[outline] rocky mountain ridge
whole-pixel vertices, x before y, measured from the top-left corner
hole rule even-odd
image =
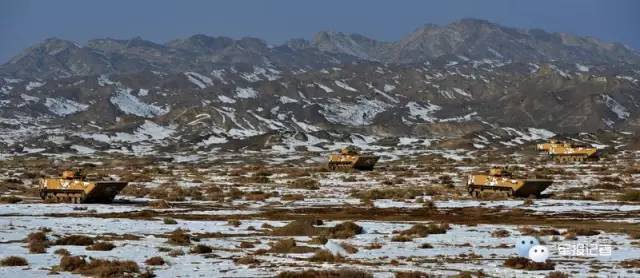
[[[279,46],[271,46],[261,40],[252,38],[235,39],[198,35],[161,44],[137,38],[129,40],[99,39],[90,41],[84,46],[57,39],[49,39],[28,49],[0,67],[0,150],[6,153],[112,152],[138,154],[249,149],[289,152],[298,150],[327,151],[349,143],[366,147],[411,146],[477,149],[517,146],[558,134],[616,132],[635,134],[640,128],[640,65],[637,54],[622,45],[602,43],[597,40],[535,30],[517,30],[478,20],[463,20],[446,26],[427,25],[399,42],[381,42],[358,35],[326,32],[317,34],[313,41],[293,40]]]

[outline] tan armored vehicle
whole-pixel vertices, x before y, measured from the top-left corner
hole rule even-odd
[[[115,197],[127,184],[127,182],[103,181],[88,181],[85,176],[78,171],[64,171],[61,177],[53,178],[42,178],[39,185],[40,197],[44,200],[52,202],[75,203],[111,203]]]
[[[552,140],[547,143],[539,144],[537,146],[538,151],[544,151],[555,159],[559,161],[583,161],[589,159],[598,159],[598,152],[597,148],[593,147],[585,146],[581,146],[565,142],[560,142]]]
[[[527,179],[514,177],[510,172],[500,168],[491,168],[488,172],[472,174],[468,176],[467,183],[467,189],[470,194],[478,199],[483,192],[493,192],[504,193],[509,197],[513,196],[524,197],[534,196],[539,197],[542,192],[554,182],[552,180],[540,179]]]
[[[369,155],[360,154],[355,147],[350,146],[342,149],[339,154],[331,154],[329,159],[328,166],[329,170],[345,169],[372,170],[374,166],[379,159],[379,156]]]
[[[536,147],[538,151],[542,151],[547,152],[552,148],[564,146],[569,146],[569,144],[563,141],[562,142],[554,139],[552,139],[547,142],[548,143],[537,144]]]

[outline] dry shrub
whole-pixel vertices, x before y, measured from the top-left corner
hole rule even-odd
[[[413,240],[413,237],[405,235],[396,235],[391,238],[392,243],[393,242],[409,242]]]
[[[300,178],[289,182],[288,185],[289,188],[300,189],[313,190],[317,190],[320,188],[320,184],[317,180],[309,178]]]
[[[1,196],[0,199],[0,203],[10,204],[14,204],[22,201],[22,199],[18,197],[14,196]]]
[[[346,252],[350,254],[354,254],[358,252],[359,251],[356,247],[351,244],[344,242],[343,241],[340,245]]]
[[[100,235],[95,237],[96,240],[110,241],[123,240],[139,240],[143,237],[140,236],[126,233],[124,234],[106,233],[102,235]]]
[[[225,196],[226,196],[233,200],[241,198],[244,194],[241,190],[235,187],[231,187],[226,193]]]
[[[415,271],[408,271],[406,272],[398,272],[395,274],[395,278],[427,278],[432,277],[428,274],[423,272]]]
[[[577,240],[577,236],[575,232],[567,232],[563,234],[566,241],[567,240]]]
[[[182,229],[176,229],[168,235],[168,238],[167,243],[174,245],[189,245],[191,242],[192,237],[184,230]]]
[[[190,197],[197,200],[203,199],[202,194],[198,188],[192,187],[188,188],[184,188],[180,186],[174,185],[161,185],[156,188],[152,189],[148,196],[155,199],[160,199],[168,201],[184,201],[186,197]]]
[[[506,230],[502,229],[499,229],[492,231],[491,235],[492,237],[501,238],[508,237],[510,236],[510,232]]]
[[[15,266],[24,266],[28,265],[28,263],[26,259],[21,257],[15,256],[9,256],[0,260],[0,266],[4,266],[8,267]]]
[[[265,176],[257,175],[254,174],[254,175],[248,177],[244,177],[240,180],[243,182],[248,183],[254,183],[265,184],[270,182],[270,181],[269,177]]]
[[[119,193],[123,195],[133,196],[137,198],[142,198],[149,194],[150,190],[143,185],[131,184],[129,184]],[[126,178],[127,181],[132,182],[131,180],[127,179]]]
[[[244,249],[253,248],[256,246],[254,244],[249,242],[244,242],[244,241],[240,243],[239,247]]]
[[[185,255],[184,251],[181,249],[176,249],[172,250],[167,254],[172,257],[176,257]]]
[[[575,227],[570,229],[569,228],[568,232],[572,232],[579,236],[591,236],[598,235],[601,233],[597,230],[594,230],[587,227]]]
[[[84,258],[80,256],[63,256],[60,261],[59,265],[59,269],[63,271],[74,271],[86,265],[86,262]]]
[[[165,264],[165,260],[161,257],[159,256],[155,256],[150,258],[146,260],[145,259],[145,264],[148,265],[158,266],[159,265],[163,265]]]
[[[620,262],[619,265],[624,268],[640,268],[640,259],[628,259],[630,260],[625,260]]]
[[[237,259],[233,259],[236,264],[246,264],[244,265],[253,264],[257,264],[260,262],[255,257],[251,256],[245,256]]]
[[[273,253],[309,253],[318,250],[318,248],[311,247],[305,246],[298,246],[295,240],[291,238],[282,239],[272,244],[272,245],[268,252]]]
[[[203,244],[199,244],[191,248],[190,253],[195,254],[207,254],[212,252],[213,250],[211,247]]]
[[[173,225],[177,224],[177,221],[175,219],[169,218],[164,218],[163,221],[163,223],[169,225]]]
[[[329,241],[328,240],[326,236],[320,235],[321,236],[314,237],[308,242],[311,244],[323,245],[325,244]]]
[[[430,249],[434,247],[431,244],[427,243],[422,243],[419,248],[426,249]]]
[[[244,194],[244,199],[250,201],[264,201],[272,196],[271,194],[260,191],[253,191]]]
[[[372,274],[365,271],[354,269],[323,270],[307,269],[309,270],[294,271],[290,271],[282,272],[278,274],[277,278],[373,278]]]
[[[323,235],[329,238],[343,239],[351,237],[357,234],[361,234],[363,231],[362,227],[354,223],[349,221],[338,224],[333,227],[315,227],[315,225],[322,225],[322,221],[313,219],[297,219],[282,227],[278,227],[273,229],[270,234],[274,236],[314,236]]]
[[[438,224],[431,223],[427,226],[421,224],[417,224],[406,230],[400,232],[400,235],[414,237],[425,237],[431,234],[442,234],[446,233],[449,228],[449,225],[444,223]]]
[[[551,228],[548,228],[544,229],[540,229],[542,230],[538,231],[537,236],[553,236],[560,235],[560,232],[557,230]]]
[[[622,201],[633,202],[640,202],[640,190],[628,190],[626,191],[618,197],[618,200]]]
[[[531,227],[527,226],[522,226],[524,227],[519,227],[518,229],[521,233],[523,235],[534,235],[538,233],[539,232],[535,229]]]
[[[308,270],[296,271],[292,271],[282,272],[278,274],[277,278],[373,278],[373,275],[367,272],[359,270],[351,269],[325,270],[316,270],[310,269]]]
[[[433,189],[426,187],[394,187],[396,188],[391,188],[375,189],[358,191],[351,194],[353,197],[361,199],[364,203],[364,201],[380,199],[413,199],[425,195],[436,195],[437,193]]]
[[[546,278],[569,278],[570,276],[571,275],[562,272],[556,271],[554,271],[547,274]]]
[[[206,185],[202,187],[202,189],[205,195],[205,200],[212,201],[224,201],[224,193],[222,189],[218,186],[214,185]]]
[[[305,199],[303,194],[286,194],[281,197],[281,200],[286,201],[301,201]]]
[[[274,227],[270,234],[270,235],[275,236],[314,236],[319,234],[322,229],[314,226],[317,225],[321,225],[324,223],[320,220],[312,219],[298,219],[293,221],[282,227]],[[266,223],[262,225],[264,229]]]
[[[310,261],[315,262],[328,262],[333,263],[345,261],[343,257],[339,255],[333,255],[330,251],[326,250],[319,250],[315,252],[313,256],[309,258]]]
[[[351,221],[347,221],[336,225],[336,226],[329,228],[327,235],[330,238],[339,239],[343,239],[350,238],[356,235],[363,233],[363,228]]]
[[[48,240],[46,235],[44,232],[40,231],[36,232],[33,232],[29,234],[25,240],[27,242],[44,242]]]
[[[357,180],[358,179],[354,176],[346,176],[348,177],[344,177],[343,180],[345,182],[356,182]]]
[[[45,242],[30,242],[28,245],[29,252],[33,254],[47,253],[46,252],[46,248],[47,250],[48,244]]]
[[[70,235],[59,239],[55,241],[55,245],[70,245],[83,246],[87,246],[93,244],[94,242],[93,238],[87,236],[81,235]]]
[[[28,248],[30,253],[36,254],[41,253],[46,253],[46,250],[49,246],[49,242],[45,233],[41,231],[37,231],[39,232],[34,232],[29,234],[25,240],[28,244]]]
[[[158,200],[150,202],[149,202],[148,206],[152,208],[159,209],[164,209],[171,208],[171,206],[167,201],[163,200]]]
[[[503,265],[507,267],[515,269],[534,270],[554,270],[556,265],[548,261],[544,263],[538,263],[531,260],[527,258],[521,257],[513,257],[506,259]]]
[[[70,256],[71,254],[68,250],[63,248],[60,248],[56,250],[55,249],[54,254],[64,256]]]
[[[95,251],[110,251],[114,249],[115,247],[114,243],[101,241],[102,242],[97,242],[87,247],[86,250]]]
[[[81,275],[101,278],[124,277],[133,274],[140,273],[139,267],[135,262],[131,261],[104,260],[102,259],[92,259],[88,264],[82,257],[76,256],[72,257],[62,257],[60,264],[60,268],[65,271],[70,271],[82,274]]]

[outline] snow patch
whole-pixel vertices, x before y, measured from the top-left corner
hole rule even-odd
[[[610,110],[612,112],[620,119],[623,120],[628,118],[630,113],[628,112],[627,108],[623,106],[614,99],[608,95],[605,94],[601,95],[601,96],[606,105]]]
[[[207,77],[196,72],[185,72],[185,74],[188,78],[188,80],[200,88],[203,89],[209,86],[213,86],[213,82],[211,78]]]
[[[224,103],[228,103],[231,104],[236,103],[236,100],[226,96],[222,95],[218,95],[218,99],[222,102]]]
[[[346,83],[342,81],[337,80],[333,82],[338,86],[348,91],[357,92],[358,92],[358,90],[350,86]]]
[[[32,81],[25,86],[25,89],[28,91],[34,90],[33,89],[41,87],[45,85],[46,84],[42,82]]]
[[[427,122],[433,122],[437,119],[431,115],[434,113],[442,108],[437,105],[432,104],[428,101],[426,105],[424,105],[414,102],[408,102],[406,106],[409,110],[409,118],[413,120],[421,120]]]
[[[163,108],[152,104],[148,104],[143,102],[136,97],[131,94],[131,89],[128,88],[124,89],[120,89],[116,90],[115,95],[110,98],[110,102],[115,105],[123,112],[126,114],[134,115],[148,118],[163,115],[169,112],[169,108]]]
[[[360,99],[355,103],[346,103],[335,99],[331,99],[331,104],[319,104],[324,109],[319,112],[323,114],[328,121],[337,124],[343,124],[353,126],[366,125],[371,124],[376,115],[386,110],[389,104],[376,100],[364,99]]]
[[[76,113],[81,111],[85,111],[89,106],[89,105],[79,103],[68,99],[62,98],[47,98],[45,102],[45,106],[47,106],[52,113],[60,116],[64,116]]]
[[[256,98],[258,93],[257,91],[250,87],[246,88],[237,87],[235,90],[236,94],[236,97],[246,99],[252,98]]]

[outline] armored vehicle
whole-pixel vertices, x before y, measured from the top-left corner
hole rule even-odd
[[[588,146],[573,144],[565,142],[560,142],[553,140],[549,142],[537,145],[537,150],[545,152],[551,156],[556,160],[561,161],[583,161],[589,159],[598,159],[599,154],[597,148]]]
[[[532,196],[539,197],[542,192],[554,182],[552,180],[542,179],[530,179],[514,177],[512,173],[502,168],[491,168],[488,172],[478,173],[469,175],[467,181],[467,189],[470,194],[478,199],[483,192],[494,192],[503,193],[510,197],[514,196],[519,197],[527,197]]]
[[[44,178],[40,179],[39,190],[40,196],[43,200],[51,202],[72,203],[111,203],[115,197],[127,184],[127,182],[107,181],[93,181],[87,180],[85,176],[79,171],[64,171],[61,177],[51,178]]]
[[[372,170],[374,166],[379,159],[379,156],[360,154],[358,150],[354,147],[350,146],[341,149],[340,153],[336,154],[331,154],[329,159],[328,166],[329,170],[345,169]]]

